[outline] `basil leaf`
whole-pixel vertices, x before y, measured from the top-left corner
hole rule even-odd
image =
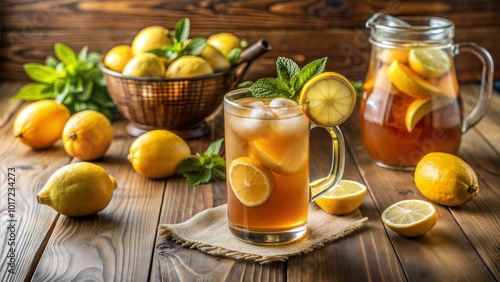
[[[87,61],[88,55],[88,46],[83,46],[78,55],[78,61],[83,62]]]
[[[55,69],[58,63],[59,63],[57,59],[52,56],[47,56],[45,61],[45,65]]]
[[[189,38],[190,28],[190,22],[189,18],[184,18],[177,22],[175,28],[175,37],[178,43],[179,42],[184,42]]]
[[[99,105],[105,107],[114,107],[114,103],[113,102],[107,93],[105,89],[101,88],[98,88],[94,86],[91,100],[98,104]]]
[[[71,48],[64,44],[57,42],[54,47],[55,53],[58,59],[65,64],[69,65],[74,64],[77,62],[77,58],[75,53]]]
[[[297,63],[290,59],[285,57],[278,57],[276,62],[277,72],[278,78],[283,79],[289,81],[292,77],[300,72],[300,69]]]
[[[290,91],[290,87],[287,81],[281,79],[275,78],[263,78],[256,81],[249,89],[253,96],[259,98],[276,98],[280,97],[289,98],[291,95]]]
[[[50,84],[54,82],[58,77],[57,73],[56,72],[53,68],[41,64],[33,63],[28,63],[23,66],[26,73],[31,79],[37,82],[48,84]]]
[[[77,100],[84,102],[87,101],[91,98],[92,94],[93,87],[94,81],[91,79],[90,79],[86,81],[84,86],[82,86],[82,90],[84,90],[77,96]]]
[[[206,47],[207,43],[207,40],[203,38],[196,38],[191,40],[184,50],[187,54],[196,56],[201,54]]]
[[[43,99],[47,99],[52,97],[52,93],[50,91],[46,91],[46,89],[50,89],[50,85],[38,83],[29,83],[21,88],[12,98],[14,100],[24,100],[33,101]]]

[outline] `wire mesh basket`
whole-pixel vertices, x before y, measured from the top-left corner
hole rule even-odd
[[[227,71],[193,78],[179,79],[157,78],[145,78],[126,76],[120,73],[109,70],[101,64],[99,66],[106,81],[108,93],[122,115],[128,121],[127,132],[133,136],[137,136],[149,130],[162,128],[170,130],[185,138],[195,138],[205,135],[209,130],[204,119],[211,114],[221,103],[225,94],[237,85],[253,60],[270,50],[270,45],[264,40],[260,40],[243,51],[239,63],[233,68]]]

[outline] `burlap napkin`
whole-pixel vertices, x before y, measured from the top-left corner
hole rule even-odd
[[[162,240],[174,240],[182,244],[182,246],[200,250],[206,253],[216,255],[223,255],[230,258],[251,260],[262,263],[268,263],[276,261],[285,261],[292,256],[309,253],[316,249],[321,248],[326,243],[336,240],[362,227],[367,218],[362,218],[359,210],[347,215],[339,216],[331,215],[319,208],[316,204],[311,204],[309,213],[308,230],[303,238],[287,244],[265,246],[246,243],[233,236],[228,229],[227,214],[227,204],[203,211],[185,222],[177,224],[165,224],[159,226],[159,235]]]

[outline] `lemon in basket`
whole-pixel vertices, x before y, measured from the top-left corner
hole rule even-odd
[[[171,43],[168,33],[169,33],[168,29],[161,26],[148,26],[143,29],[135,36],[131,45],[133,55],[136,56],[140,54],[144,53],[153,49],[158,49],[162,47]]]
[[[213,74],[214,70],[206,60],[200,57],[188,55],[179,58],[172,62],[167,69],[165,76],[168,78],[186,78],[199,76]]]
[[[144,77],[159,78],[164,76],[165,72],[165,65],[161,59],[155,55],[151,53],[143,53],[132,58],[125,66],[122,73],[125,75],[139,77]]]

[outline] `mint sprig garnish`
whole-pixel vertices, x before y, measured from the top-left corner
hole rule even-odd
[[[289,58],[279,56],[276,62],[277,74],[277,78],[263,78],[258,80],[250,86],[249,91],[254,97],[261,98],[286,98],[298,101],[301,90],[305,83],[315,76],[323,72],[326,64],[327,58],[322,58],[311,62],[301,69],[299,68],[298,64]],[[249,82],[244,82],[244,85],[249,85]]]
[[[224,137],[211,143],[203,154],[193,157],[188,158],[181,162],[177,170],[178,173],[182,174],[187,181],[191,187],[207,183],[213,178],[217,178],[222,180],[226,180],[226,162],[219,154],[222,148]]]

